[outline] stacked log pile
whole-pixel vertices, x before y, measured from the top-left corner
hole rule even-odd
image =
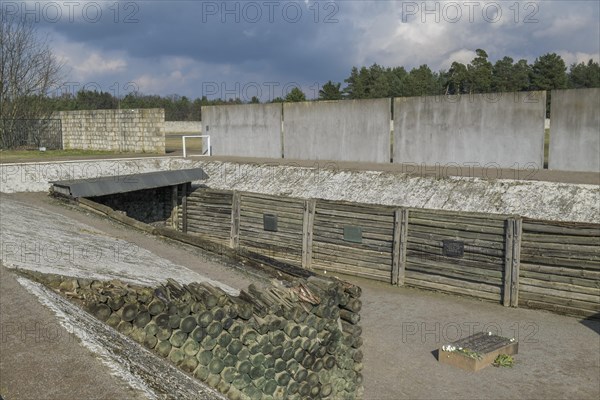
[[[75,301],[96,317],[179,367],[232,399],[351,399],[362,398],[362,330],[360,326],[361,288],[339,280],[314,277],[285,284],[274,281],[267,287],[261,288],[252,284],[237,297],[229,295],[221,289],[205,283],[180,284],[170,279],[163,285],[152,288],[135,286],[118,281],[96,281],[38,274],[34,278]]]

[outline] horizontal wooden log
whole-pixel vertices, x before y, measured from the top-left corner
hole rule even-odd
[[[321,248],[336,249],[333,251],[338,251],[359,254],[365,257],[380,259],[387,259],[392,257],[393,246],[389,244],[385,246],[375,245],[363,242],[361,243],[356,243],[339,239],[325,237],[318,235],[313,235],[313,253],[315,253],[315,246],[319,245]]]
[[[409,278],[413,281],[418,280],[422,281],[422,284],[430,284],[428,283],[441,284],[447,286],[449,290],[460,293],[461,290],[467,290],[496,295],[491,298],[500,299],[501,288],[499,286],[477,283],[469,282],[462,280],[443,277],[438,275],[421,273],[419,272],[406,270],[407,278]]]
[[[524,232],[522,236],[522,242],[523,244],[527,243],[531,245],[538,244],[541,246],[545,243],[563,245],[577,245],[592,246],[597,245],[600,239],[594,236],[573,236],[544,233],[538,233]]]
[[[444,235],[430,232],[424,233],[426,232],[408,231],[407,240],[414,243],[440,243],[444,240],[450,239],[449,237]],[[504,251],[504,239],[501,240],[497,239],[492,241],[470,238],[460,238],[465,244],[465,246],[468,246],[486,249],[500,250]]]
[[[346,265],[351,267],[356,266],[384,271],[391,271],[392,266],[391,259],[379,259],[371,258],[358,254],[352,254],[341,252],[334,252],[320,249],[314,252],[313,257],[313,261],[323,261],[335,264]]]
[[[540,255],[532,255],[525,253],[521,253],[521,262],[538,265],[560,266],[565,267],[570,267],[587,269],[596,270],[596,271],[600,270],[600,262],[580,260],[576,259],[561,258],[555,257],[548,257]]]
[[[487,215],[461,215],[453,211],[444,213],[428,212],[431,210],[411,210],[410,215],[417,220],[448,222],[477,226],[504,228],[505,222],[507,217],[503,216],[490,217]]]
[[[204,229],[190,228],[188,225],[188,229],[187,234],[194,235],[198,237],[202,237],[205,241],[210,241],[229,247],[229,235],[224,234]]]
[[[340,313],[340,318],[343,320],[352,324],[357,324],[360,320],[360,314],[347,310],[341,308]]]
[[[520,294],[527,292],[533,293],[549,297],[563,298],[583,301],[600,305],[600,295],[586,294],[565,290],[565,285],[556,283],[552,284],[553,287],[548,287],[552,285],[548,282],[547,281],[545,287],[534,286],[530,279],[525,278],[520,280],[519,287]],[[557,284],[561,289],[556,288]]]
[[[245,235],[250,237],[247,239],[253,238],[257,238],[263,240],[269,240],[269,239],[277,241],[281,243],[282,240],[290,240],[288,241],[300,240],[300,248],[302,244],[302,230],[293,232],[287,231],[278,231],[276,232],[266,231],[261,227],[258,229],[253,229],[241,223],[240,230],[240,241],[246,239]]]
[[[231,194],[224,196],[207,196],[197,195],[194,193],[188,196],[188,200],[195,204],[206,204],[223,206],[227,206],[227,205],[231,206],[232,202],[232,196]]]
[[[535,233],[548,233],[573,236],[577,236],[600,237],[600,225],[596,224],[588,224],[564,223],[541,221],[537,222],[529,219],[523,219],[523,232],[526,233],[530,232]]]
[[[562,305],[546,303],[541,301],[530,300],[519,298],[519,307],[538,309],[541,309],[554,312],[556,313],[570,315],[580,317],[593,319],[597,321],[600,320],[599,314],[597,312],[579,308]]]
[[[535,286],[542,288],[548,288],[568,292],[564,295],[569,298],[569,293],[577,293],[595,296],[600,304],[600,281],[595,281],[597,287],[581,286],[563,282],[552,281],[548,279],[538,279],[530,277],[525,277],[521,274],[519,278],[519,284]],[[541,278],[547,278],[542,276]]]
[[[364,220],[358,221],[350,219],[345,220],[320,217],[314,221],[314,229],[320,231],[338,232],[343,230],[345,226],[352,225],[360,225],[364,233],[368,233],[374,235],[374,239],[378,236],[389,237],[393,236],[394,230],[393,224],[383,224],[377,221],[370,221]]]
[[[256,218],[263,218],[263,214],[276,214],[279,220],[298,221],[301,223],[303,217],[303,213],[297,212],[296,213],[285,210],[261,209],[257,209],[245,208],[242,206],[240,206],[240,214],[241,218],[245,218],[249,219]]]
[[[377,204],[360,203],[340,200],[332,200],[318,199],[318,205],[325,210],[338,210],[356,212],[367,214],[388,216],[393,214],[396,208],[392,206],[381,205]]]
[[[108,215],[115,210],[112,209],[112,208],[85,198],[78,198],[77,202],[78,200],[79,205],[83,205],[90,208],[95,211],[102,213],[100,214]]]
[[[316,218],[320,218],[320,216],[327,216],[331,218],[329,219],[343,220],[344,218],[357,221],[357,225],[361,223],[360,221],[380,221],[378,222],[393,224],[394,218],[393,212],[388,215],[373,215],[367,214],[348,211],[341,211],[337,210],[320,208],[318,201],[315,212],[316,214]]]
[[[370,241],[376,244],[380,243],[384,245],[393,241],[393,232],[390,231],[389,234],[383,234],[374,232],[370,227],[361,226],[362,232],[363,243],[366,243],[366,241]],[[331,227],[322,225],[314,226],[314,235],[317,235],[342,239],[343,239],[343,234],[345,225],[339,223],[337,227]]]
[[[277,227],[278,231],[289,231],[294,232],[298,231],[302,232],[302,225],[301,220],[291,220],[278,218]],[[245,227],[249,229],[254,229],[264,231],[264,219],[262,215],[256,217],[250,218],[243,216],[240,217],[240,224]]]
[[[533,301],[543,303],[550,304],[577,309],[589,311],[589,312],[600,313],[600,305],[597,303],[591,303],[589,302],[561,297],[551,296],[526,291],[519,294],[519,305],[520,307],[523,301]]]
[[[188,212],[201,213],[210,213],[218,215],[226,214],[229,210],[230,213],[232,207],[227,205],[216,205],[204,203],[192,203],[187,205],[188,207]]]
[[[560,245],[554,245],[554,248],[550,248],[546,246],[531,246],[527,244],[522,245],[521,249],[521,253],[530,256],[547,256],[565,258],[576,260],[591,261],[596,261],[600,266],[600,241],[597,247],[587,246],[570,246],[566,245],[561,248]]]
[[[200,200],[205,201],[222,202],[227,201],[231,202],[232,197],[232,193],[231,191],[227,193],[221,194],[216,194],[200,193],[196,191],[188,194],[188,198],[196,201]]]
[[[504,238],[504,234],[497,234],[463,231],[440,228],[436,228],[419,225],[414,225],[409,222],[408,229],[408,233],[409,237],[415,232],[432,234],[438,237],[442,236],[445,239],[454,239],[458,240],[469,239],[477,239],[495,242],[503,242]]]
[[[492,285],[501,285],[503,281],[503,277],[501,271],[498,276],[490,276],[483,273],[481,274],[476,274],[468,267],[457,269],[458,266],[450,264],[436,263],[434,264],[425,262],[421,263],[409,262],[407,265],[407,270],[425,273],[431,273],[448,277],[475,282],[484,283]]]
[[[304,199],[293,199],[285,197],[268,197],[266,196],[261,198],[254,196],[250,196],[242,192],[241,197],[241,204],[244,208],[244,206],[254,208],[265,208],[297,210],[303,210],[304,206]]]
[[[504,225],[489,226],[466,224],[462,222],[442,221],[417,218],[411,214],[409,216],[409,226],[421,226],[446,229],[450,230],[470,232],[490,234],[503,235],[504,233]]]
[[[495,268],[501,265],[504,265],[504,255],[502,252],[502,256],[481,254],[468,251],[465,249],[463,257],[448,257],[443,255],[443,248],[440,246],[433,246],[422,244],[414,245],[416,244],[407,244],[407,257],[413,256],[418,258],[421,254],[424,258],[430,256],[434,259],[448,259],[448,262],[457,261],[455,262],[476,263],[487,264]]]
[[[386,282],[391,282],[391,271],[388,272],[355,266],[349,266],[326,262],[326,261],[319,260],[314,262],[313,268],[318,271],[325,272],[328,274],[335,272],[345,274],[351,276],[355,276]]]
[[[313,254],[322,253],[329,254],[343,258],[359,258],[362,260],[367,260],[377,262],[391,263],[391,249],[388,251],[379,251],[368,248],[352,242],[344,242],[344,244],[334,244],[315,240],[313,244]]]
[[[571,268],[556,266],[536,265],[538,264],[521,263],[519,268],[523,271],[531,271],[549,275],[552,276],[560,276],[580,278],[586,278],[592,280],[600,280],[600,271],[594,270],[587,270],[582,268],[574,267],[576,268]]]
[[[470,241],[464,241],[464,248],[465,252],[492,256],[503,257],[504,255],[504,244],[499,242],[486,242],[486,245],[474,244]],[[412,236],[407,238],[407,244],[414,248],[415,246],[422,245],[432,246],[438,248],[443,248],[443,239],[436,240]]]
[[[230,224],[230,214],[226,215],[225,214],[220,216],[215,215],[208,213],[202,213],[188,212],[188,218],[192,220],[202,222],[207,225],[213,225]]]
[[[496,302],[500,302],[500,296],[495,294],[483,291],[466,288],[460,288],[452,285],[448,285],[436,282],[428,281],[421,279],[413,279],[407,274],[405,281],[405,285],[409,287],[413,287],[421,289],[432,290],[455,295],[461,295],[478,298],[479,299],[490,300]]]
[[[296,244],[294,245],[286,246],[285,243],[279,242],[275,240],[262,240],[258,239],[252,240],[246,239],[240,241],[240,249],[253,249],[252,251],[257,252],[269,257],[276,255],[280,257],[291,257],[295,259],[300,253],[301,256],[301,247]]]
[[[472,212],[466,211],[453,211],[441,210],[429,209],[425,210],[421,208],[409,208],[410,213],[420,218],[429,218],[437,215],[446,217],[447,218],[459,217],[462,218],[480,218],[485,220],[498,221],[505,221],[510,215],[483,213]]]

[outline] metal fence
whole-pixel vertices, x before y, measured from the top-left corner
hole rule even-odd
[[[0,122],[0,148],[5,149],[28,150],[43,147],[49,150],[62,149],[62,125],[60,119],[2,119]]]

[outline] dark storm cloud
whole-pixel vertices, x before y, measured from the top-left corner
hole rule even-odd
[[[124,50],[134,57],[153,59],[163,56],[188,57],[208,64],[224,64],[265,63],[273,70],[286,72],[303,79],[314,77],[317,63],[320,74],[339,74],[341,69],[349,69],[340,65],[349,61],[346,53],[350,38],[346,35],[339,35],[343,29],[335,19],[342,10],[332,2],[323,2],[311,9],[302,1],[280,3],[274,2],[179,2],[161,2],[124,2],[129,5],[129,21],[123,8],[117,24],[112,3],[102,3],[104,17],[97,21],[81,18],[72,23],[52,24],[52,29],[72,40],[83,42],[103,50]],[[322,37],[329,37],[328,45],[319,45]],[[134,9],[131,4],[136,4],[135,13],[131,14]]]
[[[73,66],[82,79],[105,79],[108,84],[138,79],[148,85],[144,92],[177,93],[198,96],[198,88],[205,82],[297,82],[305,87],[331,79],[340,82],[349,75],[352,66],[366,66],[376,63],[386,66],[404,66],[408,69],[425,63],[435,70],[448,66],[453,57],[463,57],[460,61],[469,62],[476,48],[486,49],[492,62],[506,55],[531,61],[546,52],[558,52],[569,63],[591,56],[597,59],[600,45],[600,3],[596,1],[487,1],[483,2],[389,1],[256,1],[78,1],[26,1],[29,12],[43,14],[43,8],[50,4],[72,9],[72,15],[63,14],[57,21],[50,15],[40,17],[39,25],[61,38],[63,53],[77,65]],[[4,0],[2,5],[25,3]]]

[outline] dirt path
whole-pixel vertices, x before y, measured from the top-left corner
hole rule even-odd
[[[78,339],[72,332],[61,325],[53,312],[40,303],[37,298],[18,283],[12,273],[0,266],[0,326],[1,330],[0,347],[0,394],[5,400],[18,399],[141,399],[146,398],[140,390],[133,389],[121,379],[111,374],[109,369],[102,365],[92,352],[81,346]]]
[[[600,323],[531,310],[505,308],[499,305],[468,299],[385,285],[352,278],[363,287],[363,308],[362,312],[365,398],[369,400],[402,399],[478,399],[482,398],[505,399],[523,398],[534,399],[596,399],[600,397]],[[12,222],[7,224],[3,210],[1,225],[3,231],[20,232],[14,225],[36,223],[40,232],[45,225],[46,234],[35,240],[60,240],[59,236],[47,239],[48,232],[64,233],[62,226],[86,227],[96,233],[89,235],[84,231],[68,239],[82,238],[90,246],[101,232],[107,238],[139,247],[141,266],[131,262],[129,275],[138,280],[140,271],[157,269],[150,262],[171,266],[168,273],[181,274],[186,270],[221,282],[235,288],[241,288],[253,281],[260,281],[261,277],[222,265],[217,259],[188,246],[179,245],[150,236],[55,201],[41,194],[0,196],[0,206],[5,207],[6,202],[20,202],[19,208],[10,208]],[[519,340],[520,346],[515,367],[511,369],[489,367],[474,375],[437,362],[435,350],[445,344],[478,331],[490,331]],[[97,262],[97,269],[110,274],[110,263]],[[15,302],[30,295],[22,291],[14,291]],[[128,269],[122,266],[117,269],[122,273]],[[27,377],[22,377],[20,383],[26,382]],[[70,385],[77,385],[77,381],[70,381]],[[51,354],[46,362],[52,363]],[[57,368],[67,368],[65,363]]]

